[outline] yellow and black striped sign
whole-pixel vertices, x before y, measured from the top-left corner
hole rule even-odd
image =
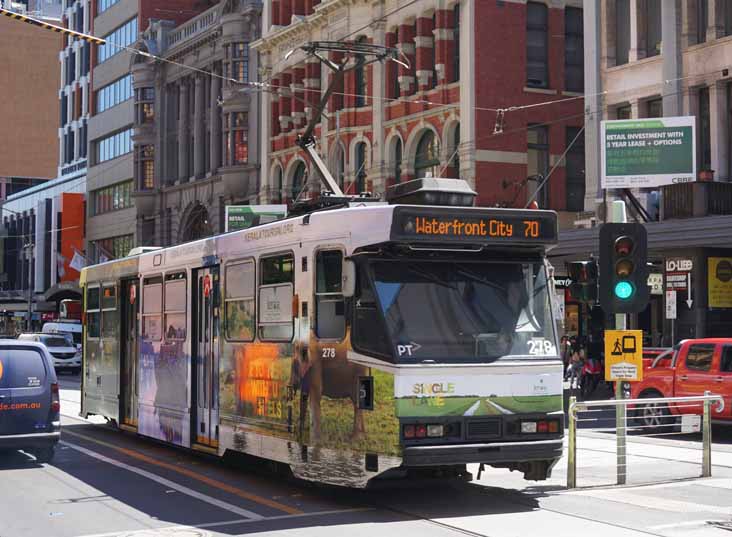
[[[18,13],[0,7],[0,14],[4,15],[10,18],[62,34],[75,37],[94,44],[102,45],[106,43],[106,40],[95,36],[78,32],[56,25]]]

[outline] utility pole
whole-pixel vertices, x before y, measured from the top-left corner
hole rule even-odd
[[[31,333],[32,313],[32,301],[34,284],[33,277],[32,265],[34,245],[29,232],[24,249],[26,249],[26,255],[28,262],[28,302],[27,306],[28,308],[26,324],[26,331]]]

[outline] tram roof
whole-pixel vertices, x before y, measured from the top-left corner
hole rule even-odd
[[[393,240],[443,242],[483,243],[492,242],[525,246],[529,245],[547,247],[556,243],[557,231],[556,213],[552,211],[496,208],[411,205],[392,205],[381,202],[357,202],[345,207],[322,210],[290,217],[242,230],[235,231],[92,266],[82,269],[81,284],[91,280],[112,279],[116,276],[135,275],[139,272],[149,272],[158,267],[171,267],[193,263],[204,266],[216,264],[222,259],[237,258],[263,251],[275,251],[294,243],[312,242],[321,243],[345,239],[347,251],[351,252],[361,247]],[[539,235],[528,240],[524,236],[528,231],[522,228],[513,230],[510,237],[506,235],[508,226],[516,226],[522,223],[536,222]],[[473,230],[486,232],[483,239],[480,233],[466,233]],[[424,224],[421,229],[414,227],[416,220]],[[494,235],[490,229],[491,225],[497,226]]]

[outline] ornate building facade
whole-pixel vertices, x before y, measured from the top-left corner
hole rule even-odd
[[[249,52],[249,43],[260,35],[261,2],[253,0],[224,0],[178,27],[164,20],[153,21],[143,33],[140,48],[166,60],[160,62],[139,55],[132,67],[135,112],[133,134],[135,203],[137,207],[139,244],[167,246],[224,232],[224,208],[228,205],[247,204],[256,199],[259,185],[259,151],[258,139],[259,93],[250,89],[249,82],[256,80],[258,66],[256,55]]]
[[[262,80],[271,84],[262,97],[262,123],[263,201],[291,200],[306,190],[319,190],[310,165],[295,143],[331,77],[328,68],[299,50],[285,59],[288,52],[311,40],[358,40],[397,48],[409,66],[386,61],[350,71],[330,100],[327,113],[316,129],[320,153],[346,192],[369,191],[379,194],[392,183],[427,175],[465,178],[477,190],[479,205],[523,205],[555,166],[555,170],[537,196],[540,206],[565,212],[565,221],[570,222],[584,206],[583,150],[581,135],[565,157],[561,157],[583,123],[582,100],[577,98],[583,92],[582,2],[572,0],[491,2],[474,0],[419,0],[415,2],[347,0],[266,0],[263,15],[263,38],[252,45],[260,54]]]

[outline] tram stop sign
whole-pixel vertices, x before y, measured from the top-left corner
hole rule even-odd
[[[605,348],[605,381],[641,381],[643,376],[643,365],[642,330],[606,330],[604,334]]]

